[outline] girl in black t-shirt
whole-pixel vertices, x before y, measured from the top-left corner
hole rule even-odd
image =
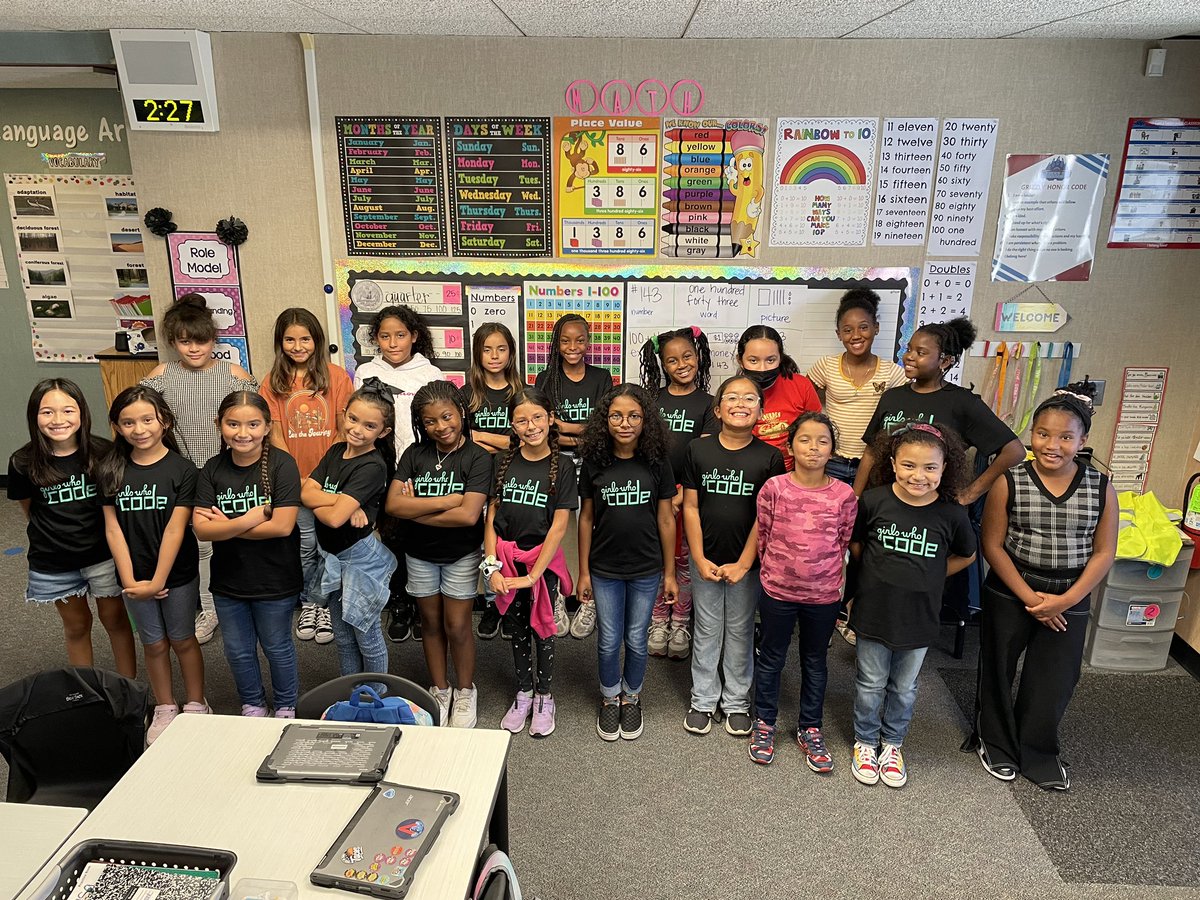
[[[586,363],[591,334],[588,322],[579,314],[569,312],[556,321],[550,338],[546,368],[536,377],[535,386],[544,391],[554,404],[564,448],[573,451],[582,435],[590,416],[602,397],[612,387],[612,380],[606,371]]]
[[[291,633],[291,620],[303,583],[297,515],[300,505],[300,478],[295,459],[284,450],[271,447],[271,414],[266,400],[255,392],[242,391],[230,393],[218,407],[217,424],[225,448],[207,462],[200,474],[192,523],[198,539],[213,541],[212,584],[215,605],[223,626],[224,650],[242,705],[242,716],[266,717],[267,700],[258,659],[260,645],[270,667],[276,718],[294,718],[299,685],[295,647]]]
[[[569,593],[572,584],[560,544],[578,500],[574,465],[559,453],[557,426],[549,398],[535,388],[527,388],[514,395],[510,407],[515,446],[496,457],[492,498],[488,508],[484,536],[486,556],[481,568],[511,627],[518,693],[500,726],[518,734],[532,715],[530,735],[544,738],[555,729],[555,702],[551,692],[554,663],[555,628],[552,599],[561,581]],[[531,645],[537,644],[536,697]]]
[[[674,602],[677,589],[675,571],[675,519],[672,502],[678,488],[671,468],[666,427],[645,389],[627,382],[606,393],[588,424],[581,447],[584,462],[580,479],[581,510],[579,516],[579,600],[595,604],[599,631],[597,647],[602,698],[597,719],[597,733],[606,741],[637,738],[642,732],[640,701],[647,661],[647,629],[661,580],[667,604]],[[626,652],[622,668],[622,646]]]
[[[963,569],[975,558],[976,541],[964,507],[958,501],[968,477],[962,442],[949,428],[922,423],[909,423],[889,435],[881,434],[872,448],[876,466],[870,474],[872,487],[861,496],[850,545],[851,556],[860,569],[858,589],[849,624],[856,634],[857,665],[852,773],[860,783],[872,785],[882,780],[888,787],[901,788],[908,779],[901,748],[913,714],[919,672],[929,646],[937,636],[943,586],[947,576]]]
[[[195,611],[199,601],[199,561],[197,543],[190,524],[198,476],[197,468],[180,454],[174,435],[175,417],[162,395],[150,386],[138,385],[118,393],[108,415],[116,436],[112,446],[101,462],[97,473],[104,502],[105,533],[123,589],[126,608],[135,625],[144,648],[147,674],[157,703],[146,740],[152,743],[181,711],[174,701],[169,651],[173,650],[180,666],[187,700],[182,712],[202,714],[212,713],[204,697],[204,662],[196,635]]]
[[[448,381],[432,381],[417,391],[412,403],[412,426],[418,440],[403,453],[387,496],[387,514],[403,519],[409,595],[416,599],[421,616],[424,654],[443,722],[456,727],[474,727],[477,719],[477,692],[473,681],[475,660],[472,612],[478,586],[483,536],[482,511],[491,487],[492,463],[488,452],[470,440],[465,428],[469,419],[458,390]],[[452,687],[448,679],[447,652],[453,660],[457,684]]]
[[[110,447],[109,441],[92,435],[90,410],[80,388],[71,380],[52,378],[37,383],[26,406],[29,442],[13,454],[8,464],[8,499],[19,502],[27,519],[29,575],[26,600],[54,605],[63,623],[69,664],[88,667],[94,664],[91,636],[92,615],[87,602],[89,593],[95,600],[98,615],[108,635],[118,673],[133,678],[136,674],[136,654],[132,631],[121,597],[115,567],[104,536],[102,506],[97,490],[96,471],[98,460]]]
[[[670,462],[676,480],[680,479],[689,443],[702,435],[717,433],[713,399],[709,391],[711,356],[707,337],[697,326],[692,326],[658,334],[647,341],[641,349],[641,383],[654,397],[671,437]],[[674,604],[668,606],[660,594],[653,609],[648,638],[649,655],[685,659],[691,651],[691,623],[692,601],[687,544],[682,521],[683,489],[679,487],[673,502],[676,518],[676,543],[675,552],[678,596]]]

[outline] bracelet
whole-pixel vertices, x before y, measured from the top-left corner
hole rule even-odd
[[[489,555],[482,560],[478,567],[486,579],[490,579],[492,573],[502,570],[502,565],[494,555]]]

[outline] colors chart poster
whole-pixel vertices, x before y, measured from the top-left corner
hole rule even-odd
[[[666,118],[663,124],[663,153],[660,255],[679,259],[757,257],[767,199],[765,160],[769,123],[758,119]]]
[[[772,184],[772,207],[769,242],[771,246],[866,246],[873,195],[878,118],[783,118],[777,120],[776,154]]]

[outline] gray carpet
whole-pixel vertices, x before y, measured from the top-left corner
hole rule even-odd
[[[745,742],[718,731],[699,738],[682,730],[691,680],[687,663],[652,659],[644,692],[646,732],[637,742],[603,743],[594,732],[596,685],[594,638],[582,642],[566,638],[557,653],[558,731],[545,741],[515,736],[510,759],[512,849],[527,898],[583,900],[631,896],[652,900],[698,897],[746,900],[769,898],[979,897],[988,898],[1200,898],[1193,868],[1172,865],[1162,853],[1150,867],[1136,868],[1104,843],[1127,830],[1139,841],[1184,850],[1197,829],[1195,794],[1160,793],[1165,781],[1137,800],[1148,812],[1126,829],[1121,818],[1134,804],[1119,806],[1111,798],[1136,795],[1138,768],[1183,773],[1194,761],[1195,721],[1150,715],[1134,703],[1115,705],[1102,737],[1131,753],[1129,771],[1084,773],[1084,752],[1075,753],[1081,788],[1067,797],[1035,797],[986,777],[975,757],[957,752],[967,722],[949,682],[964,685],[972,677],[940,670],[971,667],[935,649],[927,659],[907,750],[911,783],[902,790],[860,786],[849,775],[853,650],[839,639],[833,645],[825,727],[838,769],[825,779],[809,772],[796,745],[784,736],[772,767],[758,767],[747,759]],[[25,556],[2,553],[25,542],[19,512],[14,505],[0,507],[0,585],[4,586],[4,626],[0,631],[0,684],[64,662],[59,621],[54,611],[24,604]],[[511,646],[498,639],[479,643],[480,727],[496,727],[513,694]],[[204,648],[210,702],[219,713],[233,713],[239,708],[218,638]],[[302,687],[337,676],[335,652],[310,642],[299,645]],[[1176,669],[1146,696],[1163,710],[1196,703],[1195,684]],[[420,644],[390,644],[391,671],[425,681]],[[780,726],[794,726],[799,683],[794,667],[785,672]],[[1032,802],[1069,804],[1065,818],[1029,814]],[[98,665],[112,665],[99,624],[95,628]],[[1084,720],[1095,714],[1091,697],[1082,695],[1072,711]],[[1111,690],[1143,680],[1114,677]],[[1077,869],[1063,867],[1072,854],[1080,857]],[[1086,734],[1073,719],[1072,736]],[[8,775],[0,762],[0,791]]]

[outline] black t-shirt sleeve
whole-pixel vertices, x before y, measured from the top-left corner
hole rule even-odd
[[[323,486],[328,469],[329,460],[334,448],[332,448],[324,454],[318,463],[310,473],[308,478],[316,482],[319,486]]]
[[[545,391],[545,385],[548,378],[548,370],[544,370],[538,373],[535,379],[534,385],[538,390]]]
[[[582,465],[578,481],[578,491],[581,499],[593,499],[593,477],[590,471],[589,463],[585,460]]]
[[[411,444],[402,454],[395,469],[394,480],[405,481],[412,479],[417,474],[416,457],[418,444]]]
[[[952,555],[964,557],[968,557],[975,553],[977,548],[975,534],[965,508],[955,503],[953,507],[952,535],[949,550]]]
[[[613,386],[612,378],[605,369],[588,365],[586,373],[589,391],[592,399],[592,409],[597,408],[601,399]]]
[[[16,456],[14,455],[9,459],[8,470],[7,496],[9,500],[16,501],[32,499],[34,486],[21,469],[17,462]]]
[[[786,474],[786,466],[782,454],[777,448],[771,447],[772,454],[768,466],[768,478],[778,475]]]
[[[1018,436],[994,414],[977,394],[964,389],[963,409],[961,419],[964,424],[963,431],[963,439],[985,456],[991,456]]]
[[[271,454],[271,503],[274,508],[297,507],[301,505],[300,496],[300,480],[298,467],[293,457],[285,452],[273,450]]]
[[[684,488],[698,490],[700,481],[695,458],[696,449],[699,443],[704,438],[699,438],[688,445],[683,468],[679,475],[680,483]]]
[[[873,499],[864,495],[861,499],[858,505],[855,520],[852,531],[851,538],[851,543],[864,543],[865,541],[869,519],[871,514],[870,510],[874,506]]]
[[[472,456],[464,480],[464,493],[480,493],[486,496],[490,495],[493,484],[493,471],[491,454],[479,447],[480,452]],[[469,445],[473,447],[478,445]]]
[[[196,502],[199,471],[189,462],[180,456],[180,460],[183,464],[175,506],[194,507]]]
[[[350,496],[359,502],[360,506],[366,507],[383,489],[386,470],[382,459],[377,456],[355,467],[338,487],[338,493]]]
[[[579,496],[578,481],[574,464],[571,459],[560,455],[558,462],[554,509],[575,509],[579,503]]]
[[[869,447],[881,429],[883,417],[888,404],[887,401],[893,389],[888,390],[890,391],[885,391],[875,409],[862,436],[862,439]]]
[[[700,432],[701,435],[713,435],[718,433],[720,429],[719,424],[716,418],[712,402],[710,401],[705,404],[704,414]]]
[[[678,492],[677,482],[672,471],[669,459],[664,458],[659,465],[657,476],[658,478],[658,500],[674,498]]]
[[[195,506],[205,510],[214,506],[216,502],[215,470],[220,458],[215,456],[207,462],[199,474],[194,498]]]

